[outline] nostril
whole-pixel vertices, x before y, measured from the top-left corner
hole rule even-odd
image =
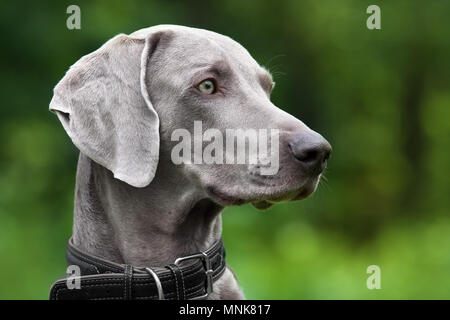
[[[312,163],[320,161],[319,159],[321,156],[321,151],[319,148],[313,147],[306,148],[297,146],[290,143],[288,145],[291,152],[297,160],[298,160],[304,163]]]
[[[297,159],[303,162],[315,162],[317,159],[319,154],[318,150],[312,149],[308,150],[304,150],[303,152],[296,156]]]
[[[327,150],[324,155],[323,160],[323,162],[325,162],[329,159],[331,152],[332,151]]]

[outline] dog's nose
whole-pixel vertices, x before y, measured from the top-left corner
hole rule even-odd
[[[332,149],[330,144],[319,134],[315,132],[310,132],[312,133],[297,135],[289,144],[289,148],[296,159],[300,162],[307,174],[316,176],[321,173],[325,168]]]

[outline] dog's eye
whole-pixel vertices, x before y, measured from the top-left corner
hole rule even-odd
[[[200,91],[206,94],[211,94],[215,93],[216,89],[216,87],[213,81],[213,80],[208,79],[203,81],[196,87],[200,90]]]

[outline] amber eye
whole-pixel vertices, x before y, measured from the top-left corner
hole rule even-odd
[[[209,94],[213,94],[216,90],[216,88],[214,82],[211,80],[205,80],[201,82],[197,87],[202,93]]]

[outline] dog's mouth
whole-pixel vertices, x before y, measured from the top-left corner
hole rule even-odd
[[[206,189],[208,194],[213,200],[221,205],[225,206],[236,205],[241,205],[247,203],[251,203],[256,209],[263,210],[268,208],[274,204],[284,202],[295,201],[304,199],[314,192],[317,184],[317,180],[312,182],[309,182],[300,187],[295,188],[294,190],[282,191],[275,192],[270,195],[264,195],[256,196],[252,198],[241,198],[233,196],[227,193],[221,191],[214,187],[207,187]]]
[[[236,205],[241,205],[247,202],[246,200],[241,198],[235,197],[223,192],[218,190],[217,188],[211,186],[206,188],[206,190],[209,196],[215,201],[221,205],[225,206]]]
[[[306,186],[299,189],[268,199],[255,201],[251,202],[254,207],[260,210],[264,210],[277,203],[300,200],[304,199],[314,192],[315,188],[307,187]]]

